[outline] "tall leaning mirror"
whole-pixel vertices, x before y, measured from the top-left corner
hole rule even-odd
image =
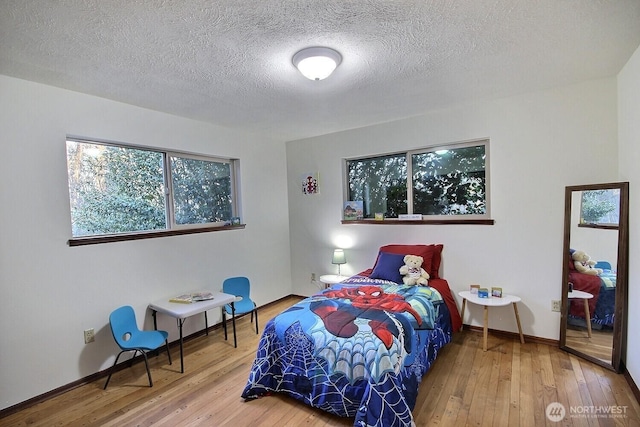
[[[628,271],[628,182],[611,183],[565,187],[565,211],[563,257],[562,304],[560,339],[560,348],[620,373],[626,331]]]

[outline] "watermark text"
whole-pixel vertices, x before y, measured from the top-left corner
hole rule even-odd
[[[553,402],[546,406],[545,412],[547,419],[553,422],[559,422],[566,418],[565,417],[574,419],[613,418],[626,418],[628,406],[618,405],[575,405],[569,406],[568,412],[564,405],[558,402]]]

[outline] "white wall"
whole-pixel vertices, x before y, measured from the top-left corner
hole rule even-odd
[[[559,315],[550,311],[550,300],[560,298],[564,186],[622,180],[631,180],[631,217],[640,210],[640,192],[633,183],[640,180],[638,140],[640,136],[640,55],[637,51],[617,79],[600,80],[543,92],[461,106],[409,119],[285,144],[238,132],[52,87],[0,76],[0,148],[5,160],[0,171],[0,259],[0,324],[5,325],[0,343],[0,410],[74,381],[110,366],[117,351],[108,329],[107,314],[118,305],[131,304],[146,327],[152,326],[146,303],[184,289],[209,286],[217,289],[224,277],[243,273],[252,279],[254,297],[261,305],[293,292],[307,296],[317,289],[310,281],[310,274],[334,273],[330,254],[335,246],[349,246],[342,272],[350,275],[372,266],[378,246],[389,243],[444,243],[443,275],[456,293],[474,282],[501,287],[524,298],[519,310],[525,334],[558,340]],[[244,218],[247,229],[71,248],[66,245],[70,232],[64,141],[66,134],[85,136],[241,159]],[[342,225],[342,159],[485,137],[491,138],[492,226],[451,225],[407,226]],[[640,293],[634,289],[640,263],[634,263],[639,230],[631,220],[630,305],[640,300]],[[627,365],[637,383],[640,378],[639,343],[630,332]],[[492,310],[490,327],[516,332],[512,311]],[[300,190],[302,174],[320,172],[320,194],[306,197]],[[83,344],[82,330],[95,327],[98,341],[89,345]],[[164,319],[160,324],[175,336],[175,323]],[[479,324],[481,312],[474,309],[471,322]],[[629,325],[638,324],[638,315],[631,311]],[[203,325],[189,322],[186,334]],[[210,323],[219,321],[219,313],[210,313]],[[620,154],[616,145],[620,128]],[[48,362],[41,364],[44,351]]]
[[[640,226],[637,221],[640,214],[640,153],[640,47],[618,75],[618,107],[620,162],[620,180],[629,181],[630,197],[629,279],[627,353],[626,366],[636,385],[640,385],[640,339],[637,328],[640,323],[640,312],[637,308],[640,303]]]
[[[0,76],[0,147],[2,155],[0,203],[0,323],[3,327],[0,339],[0,408],[4,408],[57,388],[110,366],[118,352],[108,328],[108,314],[117,307],[128,303],[135,308],[139,323],[152,328],[151,316],[145,306],[152,300],[195,288],[220,289],[224,277],[246,274],[252,281],[252,297],[261,305],[290,294],[289,228],[286,186],[285,143],[242,133],[65,90]],[[66,243],[71,234],[64,137],[68,134],[237,158],[241,161],[243,217],[246,229],[68,248]],[[160,326],[170,331],[170,340],[177,339],[175,321],[161,319]],[[85,328],[96,328],[96,342],[88,345],[82,341]],[[186,335],[204,324],[198,317],[184,326]],[[221,314],[217,310],[209,315],[210,324],[219,322]]]
[[[372,266],[379,246],[390,243],[444,243],[443,275],[456,293],[474,283],[503,287],[505,292],[520,295],[523,301],[519,308],[524,334],[557,340],[559,336],[559,313],[551,312],[551,300],[561,298],[564,186],[614,181],[618,178],[616,95],[616,79],[604,79],[559,89],[473,104],[427,114],[419,117],[288,143],[287,149],[293,291],[302,294],[310,294],[316,289],[310,282],[310,273],[336,272],[330,262],[331,252],[340,239],[347,239],[351,247],[345,251],[348,262],[341,270],[346,273],[356,273]],[[344,225],[340,224],[343,199],[342,182],[342,159],[486,137],[490,138],[491,207],[495,225]],[[507,308],[490,311],[490,328],[517,332],[513,311]],[[320,172],[320,195],[303,196],[298,184],[303,173]],[[481,324],[483,313],[476,307],[472,307],[473,324]]]

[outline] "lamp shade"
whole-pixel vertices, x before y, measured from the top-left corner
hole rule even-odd
[[[338,264],[338,265],[347,263],[346,262],[346,258],[343,249],[335,249],[333,253],[332,262],[332,264]]]
[[[323,80],[333,73],[333,72],[340,63],[342,59],[341,55],[335,50],[325,47],[311,47],[300,50],[293,56],[292,61],[295,67],[306,77],[311,80]]]

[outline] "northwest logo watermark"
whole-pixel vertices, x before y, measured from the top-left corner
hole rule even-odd
[[[551,402],[546,408],[545,412],[548,419],[553,422],[559,422],[565,418],[566,412],[564,405],[558,402]]]
[[[553,402],[546,406],[545,415],[552,422],[559,422],[566,418],[564,417],[575,418],[626,418],[627,410],[628,406],[614,405],[601,406],[587,405],[581,405],[569,406],[569,410],[568,412],[564,405],[558,402]]]

